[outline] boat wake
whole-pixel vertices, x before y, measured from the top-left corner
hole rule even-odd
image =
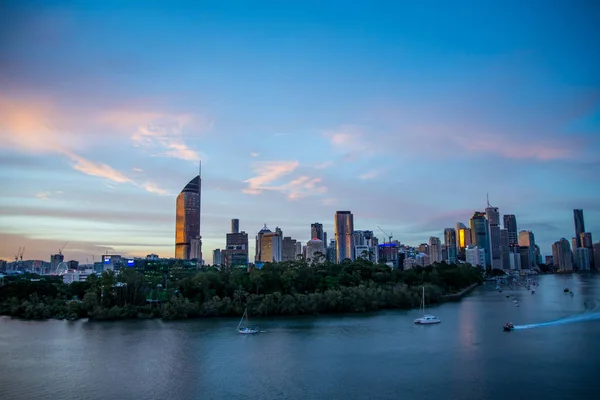
[[[591,312],[568,317],[567,317],[552,321],[523,325],[515,325],[513,330],[520,330],[551,326],[554,326],[587,321],[600,320],[600,312]]]

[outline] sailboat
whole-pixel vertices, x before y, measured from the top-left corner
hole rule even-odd
[[[242,334],[256,334],[260,332],[259,327],[257,326],[253,326],[249,325],[248,314],[247,309],[245,309],[244,313],[239,323],[237,328],[239,333]],[[241,326],[244,321],[245,319],[245,326]]]
[[[416,324],[434,324],[441,323],[441,321],[438,317],[430,315],[426,315],[425,312],[425,298],[424,287],[423,287],[421,307],[422,313],[423,311],[423,316],[414,320],[415,325]]]

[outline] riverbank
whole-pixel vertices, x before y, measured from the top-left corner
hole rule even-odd
[[[462,299],[462,298],[476,287],[480,285],[479,283],[475,283],[457,293],[453,294],[450,294],[442,296],[442,301],[456,301]]]

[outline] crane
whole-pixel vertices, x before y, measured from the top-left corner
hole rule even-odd
[[[15,255],[15,262],[17,262],[19,258],[19,256],[21,253],[21,251],[22,247],[19,247],[18,251]]]
[[[25,246],[23,246],[21,250],[19,255],[20,259],[20,261],[23,261],[23,257],[25,249]]]
[[[62,256],[62,252],[69,242],[67,242],[69,241],[65,242],[61,248],[60,247],[58,252],[60,256],[61,254]]]
[[[389,242],[390,244],[393,237],[393,234],[390,234],[385,231],[379,226],[377,226],[378,229],[388,237]],[[384,238],[384,242],[385,244],[385,240]]]

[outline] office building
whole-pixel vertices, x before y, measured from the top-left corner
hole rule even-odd
[[[282,255],[282,259],[284,262],[289,261],[293,261],[297,260],[297,255],[296,246],[297,242],[296,240],[291,238],[292,237],[284,237],[282,242],[283,250]]]
[[[314,238],[306,242],[306,258],[307,262],[312,263],[321,263],[325,261],[326,257],[326,250],[323,241],[317,238]]]
[[[222,255],[223,251],[220,249],[215,249],[213,252],[213,266],[219,266],[223,265],[223,259]]]
[[[326,237],[325,239],[323,228],[323,224],[316,222],[311,224],[311,239],[317,238],[322,241],[325,242]]]
[[[335,239],[336,247],[336,261],[339,263],[346,259],[353,259],[353,237],[352,235],[354,231],[353,216],[350,211],[337,211],[334,218]]]
[[[430,263],[439,263],[443,261],[441,242],[439,237],[430,237],[429,242],[429,249]]]
[[[517,223],[515,215],[508,214],[503,216],[503,221],[504,227],[507,231],[509,245],[518,245],[518,236]]]
[[[229,267],[241,267],[239,268],[247,267],[249,263],[249,249],[248,234],[244,231],[239,231],[240,228],[238,219],[232,219],[231,224],[231,233],[226,234],[226,247],[223,256],[223,264]]]
[[[457,231],[453,228],[446,228],[444,231],[444,245],[446,250],[446,254],[445,261],[450,264],[456,263],[458,255],[457,242]]]
[[[470,220],[472,246],[484,251],[485,255],[485,268],[492,266],[490,250],[491,244],[489,228],[489,224],[485,213],[479,212],[475,212]]]
[[[487,262],[486,252],[484,248],[480,248],[477,246],[470,246],[466,248],[466,262],[470,264],[475,267],[485,267]]]
[[[554,266],[562,272],[568,272],[573,270],[573,257],[569,243],[564,237],[559,240],[552,245],[552,254]]]
[[[500,247],[502,262],[502,267],[505,271],[510,269],[510,248],[508,230],[506,229],[500,229]]]
[[[590,262],[590,252],[588,248],[580,247],[574,250],[574,263],[577,271],[589,271],[591,263]]]
[[[585,228],[583,210],[581,209],[574,209],[574,214],[575,236],[575,245],[574,249],[580,247],[582,247],[581,242],[581,234],[585,232]]]
[[[275,232],[270,231],[265,224],[263,228],[258,233],[256,237],[256,252],[255,261],[256,263],[265,262],[281,262],[283,258],[283,235],[281,229],[277,227]]]
[[[584,232],[580,234],[580,243],[581,247],[587,248],[588,250],[590,261],[590,268],[594,269],[594,260],[593,245],[592,236],[590,232]]]
[[[499,209],[496,207],[492,207],[488,205],[486,209],[486,218],[489,224],[490,241],[491,261],[492,268],[497,269],[503,269],[502,257],[500,256],[502,255],[500,247],[501,240],[500,235],[500,218]]]
[[[199,174],[187,184],[177,197],[176,202],[176,221],[175,258],[188,260],[191,259],[192,240],[195,239],[194,243],[195,247],[194,252],[195,258],[201,259],[202,250],[201,249],[200,215],[201,209],[201,180]]]
[[[524,250],[520,249],[520,253],[522,256],[522,269],[531,269],[537,266],[538,262],[536,258],[535,251],[535,246],[536,246],[533,232],[527,230],[523,230],[519,232],[518,241],[519,248],[527,248],[528,254],[524,256]],[[524,257],[528,260],[525,264],[523,256]]]

